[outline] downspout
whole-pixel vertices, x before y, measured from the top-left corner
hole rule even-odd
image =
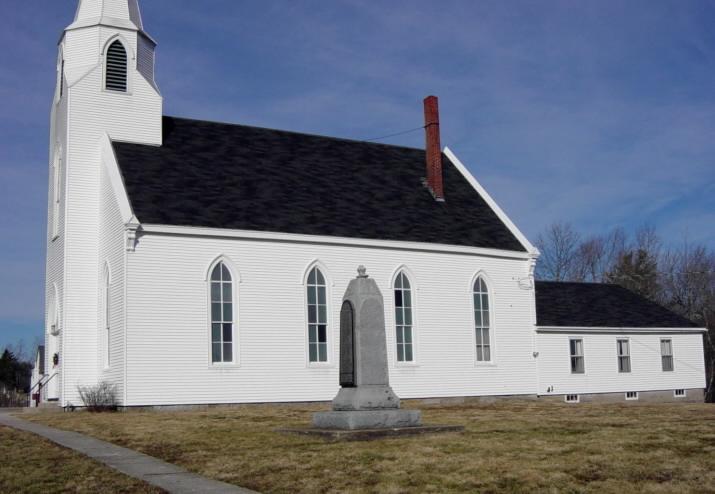
[[[132,216],[129,221],[125,224],[124,241],[124,253],[123,257],[124,267],[124,280],[123,293],[124,301],[123,308],[124,350],[123,362],[124,368],[123,406],[127,408],[128,398],[128,371],[127,367],[128,343],[128,284],[129,252],[135,252],[137,241],[138,232],[140,224],[135,216]]]
[[[125,408],[127,405],[127,398],[128,394],[127,389],[128,385],[127,376],[127,342],[128,334],[127,336],[128,328],[127,320],[128,306],[127,290],[128,272],[128,250],[125,245],[123,252],[123,329],[123,397],[122,404]],[[124,235],[127,235],[126,230]]]
[[[536,380],[536,387],[535,394],[538,398],[540,390],[539,354],[538,337],[536,330],[537,321],[536,308],[536,298],[535,275],[535,271],[538,254],[536,254],[529,260],[529,277],[531,288],[531,308],[532,330],[532,344],[533,352],[532,354],[535,361]]]

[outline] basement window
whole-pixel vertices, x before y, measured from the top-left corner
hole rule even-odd
[[[112,91],[127,92],[127,53],[122,43],[117,39],[108,48],[106,56],[105,88]]]
[[[565,402],[568,403],[579,403],[580,401],[580,396],[577,394],[569,394],[565,395]]]
[[[674,390],[674,397],[679,398],[687,397],[686,396],[686,390],[684,389],[678,389]]]
[[[638,400],[639,397],[637,392],[630,391],[625,394],[626,400]]]

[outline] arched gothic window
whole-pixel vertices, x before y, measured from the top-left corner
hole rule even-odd
[[[108,90],[123,92],[127,92],[127,53],[125,47],[119,40],[115,40],[107,49],[106,57],[105,80],[105,88]]]
[[[397,362],[410,362],[414,361],[413,340],[412,295],[411,286],[408,278],[402,270],[396,277],[394,285],[395,312],[396,330]]]
[[[53,286],[48,307],[48,321],[49,331],[50,335],[54,336],[58,335],[60,330],[59,325],[59,306],[58,291],[56,287],[57,286]]]
[[[490,309],[489,296],[487,286],[482,277],[478,277],[474,284],[473,290],[476,340],[476,360],[479,362],[487,362],[491,361],[491,346],[490,323]]]
[[[328,361],[327,340],[327,290],[325,277],[317,266],[310,270],[306,284],[307,292],[308,326],[308,350],[310,363],[323,363]]]
[[[52,193],[53,197],[52,204],[52,212],[51,239],[54,240],[59,236],[59,220],[60,210],[62,178],[62,161],[61,150],[58,144],[56,145],[55,155],[52,162]]]
[[[234,330],[233,286],[231,273],[223,262],[219,262],[212,270],[210,278],[211,324],[211,363],[230,363],[234,361],[234,353],[233,342]]]

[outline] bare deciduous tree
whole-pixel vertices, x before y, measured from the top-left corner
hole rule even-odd
[[[537,245],[542,253],[537,266],[537,278],[558,281],[612,282],[622,285],[646,297],[656,301],[708,329],[704,337],[706,358],[707,390],[707,401],[715,402],[715,253],[702,246],[694,246],[685,241],[677,248],[664,249],[655,229],[651,226],[642,226],[636,232],[631,242],[622,228],[616,228],[604,235],[595,235],[582,239],[569,223],[555,223],[537,238]]]
[[[569,223],[555,223],[546,229],[545,233],[538,236],[536,244],[541,252],[541,256],[537,265],[538,277],[557,281],[564,281],[572,279],[576,269],[575,256],[579,244],[580,236]]]
[[[706,356],[706,369],[708,376],[708,384],[707,395],[709,401],[715,401],[715,253],[709,251],[703,246],[693,246],[686,240],[679,248],[667,251],[663,254],[660,265],[663,290],[662,302],[675,311],[708,328],[708,332],[704,336]]]

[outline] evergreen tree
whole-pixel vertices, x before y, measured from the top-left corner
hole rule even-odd
[[[0,383],[5,385],[7,388],[14,389],[16,384],[16,372],[18,368],[18,361],[14,354],[6,348],[5,350],[0,358]]]
[[[620,255],[614,267],[606,275],[606,281],[620,285],[651,300],[657,300],[660,293],[660,286],[658,280],[658,265],[657,260],[654,255],[644,249],[628,250]]]

